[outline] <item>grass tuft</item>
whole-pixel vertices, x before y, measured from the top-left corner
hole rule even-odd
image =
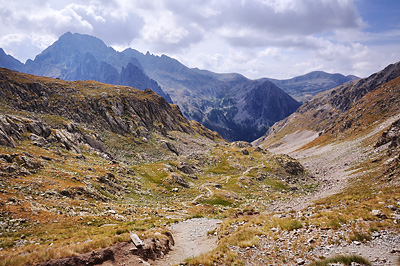
[[[281,229],[282,230],[293,231],[291,230],[299,229],[303,227],[303,225],[300,221],[289,218],[284,218],[286,219],[279,219],[281,220],[277,221],[278,225]]]

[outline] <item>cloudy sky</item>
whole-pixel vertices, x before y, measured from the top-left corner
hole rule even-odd
[[[251,78],[269,77],[276,78],[288,78],[317,70],[321,70],[333,73],[352,74],[365,77],[400,59],[400,0],[394,0],[91,0],[74,0],[70,1],[58,0],[0,0],[0,47],[21,61],[33,58],[67,31],[93,35],[118,50],[131,47],[145,53],[147,50],[156,55],[166,54],[179,60],[187,66],[211,70],[217,72],[237,72]]]

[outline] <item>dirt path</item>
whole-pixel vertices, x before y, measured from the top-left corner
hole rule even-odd
[[[178,264],[188,258],[195,257],[212,250],[217,246],[217,237],[213,235],[208,236],[207,233],[217,228],[221,222],[220,220],[203,218],[195,218],[178,223],[171,226],[171,230],[175,243],[170,252],[161,259],[150,263],[150,265],[159,266],[165,266]]]

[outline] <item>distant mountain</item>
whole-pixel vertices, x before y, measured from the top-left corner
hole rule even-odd
[[[345,76],[341,74],[332,74],[321,71],[315,71],[307,74],[289,79],[282,80],[274,79],[268,79],[294,98],[298,101],[303,102],[307,101],[320,92],[325,91],[338,86],[345,83],[353,81],[360,78],[352,75]]]
[[[200,122],[209,128],[218,132],[228,140],[242,140],[251,141],[264,134],[268,127],[292,113],[301,105],[274,84],[267,80],[250,80],[239,74],[218,74],[210,71],[188,68],[176,60],[164,55],[160,57],[149,54],[143,54],[133,49],[128,49],[122,52],[128,57],[137,58],[147,74],[153,79],[158,81],[162,88],[171,96],[175,103],[179,105],[186,117]]]
[[[156,82],[148,77],[144,72],[139,62],[133,58],[127,58],[112,48],[107,46],[99,39],[89,35],[73,34],[69,32],[61,36],[57,41],[47,48],[33,60],[28,60],[25,65],[9,68],[31,74],[61,79],[69,81],[78,80],[93,80],[110,84],[132,86],[143,91],[148,87],[161,96],[165,98],[168,102],[172,103],[170,96],[164,92]],[[8,67],[1,62],[0,66]]]

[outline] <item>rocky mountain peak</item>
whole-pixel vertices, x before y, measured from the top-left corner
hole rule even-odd
[[[127,56],[114,50],[113,48],[108,46],[101,40],[93,36],[75,33],[67,32],[40,54],[36,56],[35,60],[28,60],[26,64],[22,66],[20,70],[26,73],[72,81],[77,80],[94,80],[110,84],[132,86],[140,90],[151,89],[171,103],[172,103],[170,96],[163,91],[156,81],[149,78],[144,72],[143,68],[138,59],[132,56]]]

